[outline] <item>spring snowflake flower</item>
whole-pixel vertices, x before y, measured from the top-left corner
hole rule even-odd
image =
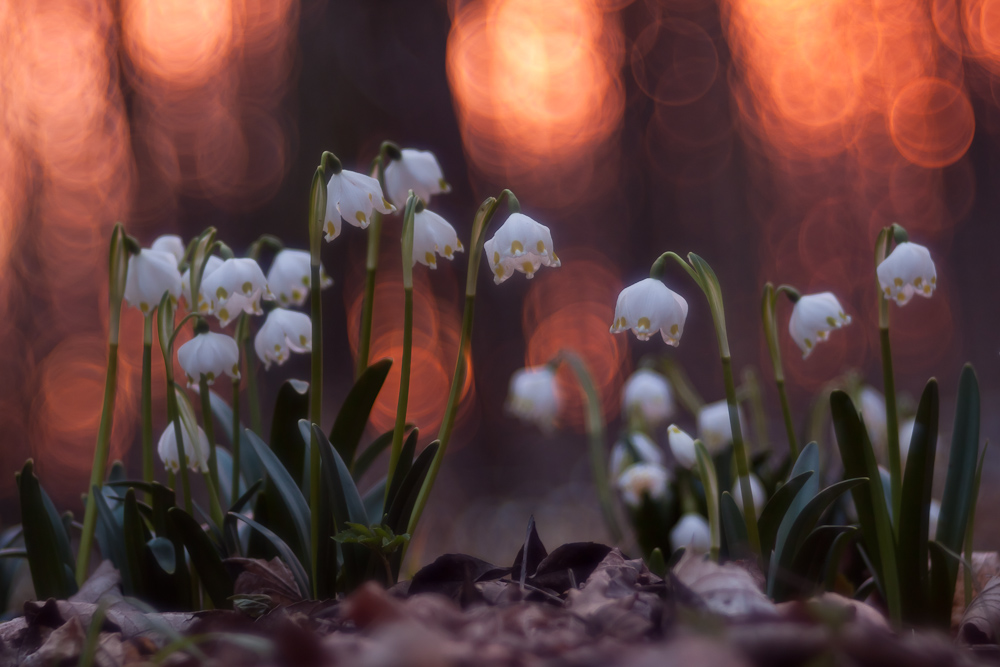
[[[289,357],[291,352],[310,352],[312,344],[312,329],[310,317],[304,313],[277,308],[270,312],[255,339],[254,346],[258,356],[268,369],[273,361],[281,366]]]
[[[255,260],[248,258],[232,258],[226,260],[210,274],[203,277],[199,298],[199,312],[214,314],[219,320],[221,326],[225,327],[242,312],[258,315],[263,313],[260,304],[261,299],[273,300],[274,296],[262,271]]]
[[[758,476],[753,473],[749,473],[749,484],[753,501],[755,514],[759,516],[767,500],[766,492],[762,483]],[[737,477],[731,492],[734,500],[741,513],[743,510],[743,503],[741,482],[741,478]]]
[[[692,469],[697,463],[697,456],[693,438],[687,433],[674,424],[672,424],[667,428],[668,442],[671,452],[678,464],[687,469]]]
[[[182,418],[182,440],[187,464],[189,469],[197,473],[205,473],[209,471],[208,464],[210,446],[207,436],[200,426],[186,424]],[[180,465],[175,433],[175,422],[170,422],[163,432],[158,442],[158,453],[167,471],[175,473],[179,471]],[[190,426],[194,426],[198,430],[193,438]]]
[[[710,454],[718,453],[724,447],[732,442],[733,436],[729,413],[729,407],[726,399],[705,406],[700,410],[697,418],[699,438],[703,443]],[[744,420],[742,410],[738,408],[741,431],[745,431]]]
[[[628,435],[633,449],[630,449],[624,439],[617,442],[611,451],[609,470],[611,479],[617,479],[628,466],[638,462],[651,463],[662,465],[663,457],[661,450],[649,437],[640,432],[633,432]],[[631,453],[634,448],[635,456]]]
[[[660,281],[652,278],[647,278],[623,289],[618,298],[615,310],[615,319],[610,331],[615,334],[631,329],[638,339],[645,341],[659,330],[665,343],[672,346],[677,346],[681,338],[688,310],[688,305],[685,299],[671,290]]]
[[[520,213],[512,213],[492,238],[484,243],[484,250],[496,284],[500,284],[513,275],[514,271],[524,273],[529,280],[542,265],[555,268],[562,264],[554,252],[552,238],[549,228]]]
[[[183,260],[186,249],[184,244],[179,235],[162,235],[153,241],[151,245],[151,249],[164,252],[168,252],[175,257],[178,265]]]
[[[663,498],[666,494],[667,486],[669,479],[669,472],[661,465],[653,463],[637,463],[627,468],[618,479],[617,485],[622,495],[623,500],[630,508],[638,508],[642,503],[645,497],[655,500]]]
[[[670,542],[674,550],[684,547],[694,552],[703,553],[708,552],[711,547],[711,539],[709,525],[705,518],[699,514],[691,512],[683,515],[674,526],[670,533]]]
[[[311,260],[310,253],[302,250],[282,249],[275,256],[267,275],[267,283],[271,291],[276,297],[281,307],[296,306],[301,306],[305,301],[309,293],[311,285]],[[334,283],[321,264],[320,269],[320,283],[321,289],[328,287]]]
[[[406,202],[410,189],[425,205],[430,203],[432,195],[451,192],[451,187],[444,179],[442,170],[433,152],[413,149],[402,149],[400,159],[390,159],[386,165],[384,175],[386,187],[386,193],[391,201],[398,207],[402,207]]]
[[[388,214],[397,209],[384,198],[381,187],[377,179],[357,172],[343,170],[331,177],[327,186],[327,205],[324,225],[325,239],[331,241],[341,234],[341,218],[354,226],[365,228],[369,225],[373,209]]]
[[[521,419],[535,424],[546,433],[553,431],[560,404],[560,398],[556,382],[555,372],[549,366],[541,366],[520,369],[511,376],[506,408],[509,412]]]
[[[646,369],[640,369],[633,373],[626,382],[623,389],[623,415],[628,416],[638,413],[646,426],[650,429],[655,429],[674,414],[674,406],[672,392],[669,384],[665,377],[654,371]]]
[[[877,278],[886,298],[894,301],[901,306],[909,302],[914,293],[929,298],[936,288],[936,269],[929,251],[926,247],[910,242],[898,243],[889,255],[877,266]]]
[[[223,261],[219,256],[212,255],[207,258],[202,274],[202,282],[206,278],[213,272],[223,265]],[[188,305],[189,303],[189,308],[194,309],[195,303],[191,296],[190,275],[190,267],[182,275],[182,293]]]
[[[462,252],[464,248],[456,233],[454,227],[439,215],[426,209],[414,213],[413,246],[413,264],[420,263],[433,269],[437,268],[437,253],[450,260],[454,258],[454,252]]]
[[[846,315],[835,295],[829,291],[817,294],[801,296],[795,304],[789,322],[789,333],[803,353],[803,358],[808,358],[817,342],[827,340],[830,331],[840,328],[852,322],[850,316]]]
[[[143,249],[137,254],[131,256],[128,263],[124,296],[129,305],[137,308],[144,314],[148,314],[159,305],[164,293],[168,293],[175,302],[181,295],[181,276],[174,256],[168,252],[151,249]]]
[[[226,335],[208,331],[196,335],[180,347],[177,352],[178,361],[186,375],[189,387],[197,385],[201,376],[205,376],[209,385],[213,384],[215,379],[224,373],[235,379],[240,379],[239,364],[239,350],[235,339]]]

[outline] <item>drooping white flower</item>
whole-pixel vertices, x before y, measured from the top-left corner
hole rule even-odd
[[[687,433],[674,424],[672,424],[667,428],[668,442],[671,452],[678,464],[687,469],[692,469],[697,463],[697,456],[693,438]]]
[[[530,279],[541,266],[558,267],[562,264],[555,254],[550,229],[522,213],[512,213],[491,239],[485,242],[484,249],[496,285],[512,276],[515,271],[523,273]]]
[[[703,553],[708,552],[711,547],[710,529],[707,520],[699,514],[691,512],[683,515],[674,526],[670,533],[670,540],[673,550],[683,547],[694,552]]]
[[[540,366],[520,369],[511,377],[506,405],[506,409],[512,414],[523,420],[533,423],[547,433],[553,430],[560,405],[560,397],[556,382],[555,372],[549,366]]]
[[[766,492],[760,479],[754,473],[750,473],[748,479],[753,501],[755,514],[759,516],[767,500]],[[741,478],[737,477],[731,492],[734,500],[742,513],[744,504],[743,503],[741,482]]]
[[[309,293],[311,285],[311,260],[310,253],[306,251],[285,248],[276,254],[267,275],[267,284],[283,308],[291,305],[300,306],[304,303]],[[333,281],[326,273],[322,265],[320,265],[320,283],[321,289],[332,285]]]
[[[622,495],[623,500],[629,507],[636,508],[640,506],[646,496],[653,500],[659,499],[665,496],[670,473],[661,465],[654,463],[637,463],[625,469],[618,479],[617,485]]]
[[[210,446],[207,436],[201,427],[191,424],[186,424],[185,420],[181,419],[182,428],[181,428],[184,451],[188,468],[194,472],[205,473],[209,471],[208,464]],[[171,421],[167,426],[158,441],[158,454],[166,469],[176,474],[180,468],[179,456],[177,448],[175,430],[175,422]],[[192,438],[191,426],[197,429],[196,436]]]
[[[697,417],[699,438],[703,443],[710,454],[714,454],[718,452],[725,446],[732,442],[733,436],[730,419],[728,401],[722,400],[702,407]],[[742,410],[737,407],[741,428],[741,432],[745,431],[744,420]]]
[[[426,204],[430,203],[432,195],[450,192],[451,188],[444,178],[442,170],[434,154],[429,151],[410,149],[402,149],[400,159],[392,159],[386,164],[384,175],[388,198],[399,208],[404,206],[410,190]]]
[[[936,288],[936,269],[928,248],[911,242],[904,242],[896,245],[892,252],[877,267],[878,280],[885,296],[900,305],[907,304],[915,293],[929,298]]]
[[[628,466],[638,462],[662,464],[663,460],[662,450],[644,433],[636,431],[629,434],[628,437],[631,442],[631,450],[624,439],[618,441],[612,449],[609,470],[611,479],[617,479]]]
[[[633,373],[624,384],[623,391],[623,415],[630,416],[637,412],[648,429],[655,429],[674,414],[674,406],[672,392],[669,384],[665,377],[654,371],[647,369],[640,369]]]
[[[811,353],[816,343],[827,340],[830,331],[849,324],[852,320],[844,311],[836,297],[831,291],[815,294],[801,296],[795,304],[789,322],[789,334],[803,352],[803,358],[807,358]]]
[[[196,335],[180,347],[177,352],[178,361],[185,372],[189,386],[197,385],[201,376],[205,376],[208,384],[213,384],[214,380],[224,373],[235,379],[240,378],[239,365],[239,348],[234,338],[223,334],[208,331]]]
[[[454,252],[462,252],[464,248],[456,233],[454,227],[439,215],[426,209],[414,213],[413,246],[413,264],[420,263],[433,269],[437,268],[437,253],[450,260],[454,257]]]
[[[195,304],[191,294],[190,275],[191,271],[189,267],[182,275],[182,293],[190,309],[195,309]],[[222,266],[223,261],[219,256],[212,255],[206,259],[202,275],[202,281],[217,269]]]
[[[180,236],[171,234],[167,235],[163,235],[154,240],[151,245],[151,249],[170,253],[175,257],[178,264],[183,260],[186,249],[184,244]]]
[[[181,295],[181,276],[174,256],[168,252],[150,249],[142,249],[139,253],[131,256],[128,263],[124,296],[129,305],[137,308],[144,314],[148,314],[159,305],[164,293],[169,293],[175,302]]]
[[[681,338],[688,310],[688,305],[685,299],[671,290],[660,281],[652,278],[646,278],[622,290],[618,298],[615,310],[615,319],[610,331],[615,334],[631,329],[638,339],[645,341],[659,330],[665,343],[672,346],[677,346]]]
[[[365,228],[369,225],[373,209],[385,213],[390,213],[397,209],[385,199],[380,185],[377,179],[357,172],[343,170],[330,178],[327,187],[327,205],[324,225],[325,239],[330,242],[341,233],[341,218],[354,226]]]
[[[219,320],[222,327],[226,326],[243,311],[252,314],[262,314],[260,299],[273,300],[274,296],[262,271],[256,261],[250,258],[231,258],[226,260],[212,273],[203,277],[199,297],[199,313],[214,314]]]
[[[304,313],[277,308],[270,312],[257,334],[254,345],[258,356],[268,369],[273,361],[280,365],[284,363],[290,355],[290,351],[299,352],[310,352],[312,344],[312,329],[310,317]]]

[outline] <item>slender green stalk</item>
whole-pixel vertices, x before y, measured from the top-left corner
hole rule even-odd
[[[164,294],[157,309],[157,328],[160,347],[164,360],[167,394],[167,412],[168,422],[174,424],[175,442],[177,447],[183,500],[185,511],[192,514],[192,506],[189,481],[187,473],[186,454],[183,444],[181,416],[176,393],[182,390],[174,384],[173,346],[177,336],[186,322],[197,316],[193,313],[189,314],[175,327],[175,315],[174,306],[168,294]],[[170,475],[169,484],[175,489],[173,475]],[[196,256],[201,253],[196,250]]]
[[[767,420],[763,402],[760,384],[756,371],[751,367],[745,367],[742,374],[742,388],[753,417],[754,427],[757,440],[757,452],[769,452],[771,448],[767,432]]]
[[[382,224],[382,214],[378,211],[374,211],[368,230],[368,236],[366,262],[366,275],[360,327],[356,377],[360,377],[361,373],[367,368],[370,354],[370,342],[372,327],[373,313],[378,257]]]
[[[901,510],[902,498],[902,471],[899,438],[899,429],[889,327],[890,321],[888,302],[876,277],[876,286],[878,297],[880,346],[882,362],[884,396],[886,411],[887,443],[893,523],[897,529]],[[876,266],[888,256],[891,247],[893,227],[886,227],[879,235],[876,245]]]
[[[222,510],[217,486],[211,477],[210,473],[203,473],[208,491],[210,504],[210,514],[217,527],[222,528],[224,517]]]
[[[689,413],[696,416],[704,405],[704,401],[692,384],[689,378],[681,366],[674,359],[663,357],[661,363],[661,367],[664,375],[669,381],[676,393],[680,402]]]
[[[720,493],[716,468],[713,460],[702,442],[696,439],[694,443],[696,453],[698,473],[705,491],[706,505],[710,534],[710,556],[712,560],[718,562],[721,542],[721,519],[719,510],[720,500]]]
[[[184,446],[182,431],[183,426],[177,399],[176,392],[180,390],[173,381],[172,372],[169,372],[167,381],[168,395],[168,420],[174,424],[175,441],[178,453],[179,475],[181,479],[182,497],[185,509],[189,514],[193,513],[193,508],[187,462],[186,450]]]
[[[785,387],[785,380],[776,324],[776,300],[779,292],[785,291],[793,301],[798,300],[798,292],[787,286],[781,286],[776,291],[771,283],[766,283],[762,303],[762,318],[765,334],[782,411],[786,433],[788,439],[790,456],[793,461],[798,458],[799,450],[793,421]]]
[[[243,348],[243,354],[245,361],[247,377],[247,389],[248,407],[250,415],[250,427],[258,436],[262,435],[262,428],[259,393],[257,382],[257,375],[258,365],[254,356],[253,344],[248,336]]]
[[[966,608],[971,604],[973,596],[974,574],[972,570],[974,555],[974,539],[975,517],[977,508],[982,475],[986,452],[989,446],[988,439],[984,445],[978,464],[974,480],[968,519],[964,543],[965,566],[963,568],[964,603]]]
[[[209,445],[209,458],[208,462],[209,472],[205,477],[208,482],[213,519],[216,520],[218,526],[222,527],[223,517],[219,501],[219,477],[214,430],[214,421],[212,415],[208,382],[205,375],[201,375],[199,381],[199,391],[201,406],[203,426]]]
[[[153,311],[150,311],[144,318],[141,403],[142,420],[141,431],[143,480],[149,484],[154,481],[154,458],[152,426],[152,414],[151,375]],[[151,499],[147,493],[147,500]]]
[[[749,468],[747,454],[741,431],[738,408],[735,395],[735,387],[731,365],[731,359],[728,355],[721,358],[727,402],[729,406],[730,423],[733,434],[734,449],[744,510],[744,515],[747,526],[751,549],[755,554],[760,555],[761,551],[755,506],[749,479]]]

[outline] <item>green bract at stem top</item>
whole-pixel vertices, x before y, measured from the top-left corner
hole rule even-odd
[[[779,342],[776,312],[778,294],[783,293],[794,303],[800,299],[800,293],[795,288],[784,284],[775,289],[772,283],[768,282],[765,286],[762,301],[762,320],[763,324],[782,410],[786,432],[789,444],[790,457],[793,462],[798,458],[799,449],[785,387],[785,379]]]

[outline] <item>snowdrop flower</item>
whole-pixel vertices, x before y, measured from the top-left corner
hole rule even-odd
[[[514,271],[523,272],[530,280],[541,265],[557,268],[562,264],[555,253],[549,228],[520,213],[512,213],[492,238],[484,243],[484,249],[496,284],[500,284],[513,275]]]
[[[454,257],[454,252],[462,252],[464,249],[452,225],[439,215],[424,208],[414,214],[413,245],[413,264],[420,263],[433,269],[437,268],[437,253],[450,260]]]
[[[175,257],[178,265],[183,260],[186,249],[184,243],[178,235],[162,235],[152,242],[151,249],[164,252],[168,252]]]
[[[366,228],[369,224],[373,209],[387,214],[397,209],[385,199],[378,180],[364,174],[347,170],[343,170],[331,177],[327,187],[327,205],[324,225],[325,239],[332,242],[341,232],[341,219],[357,227]]]
[[[697,418],[699,438],[703,443],[710,454],[715,454],[732,441],[733,437],[729,413],[729,407],[726,399],[705,406],[700,410]],[[738,408],[741,431],[745,429],[742,410]]]
[[[140,309],[143,314],[148,314],[159,305],[164,293],[169,293],[175,302],[181,295],[181,276],[174,256],[168,252],[150,249],[142,249],[139,253],[131,256],[128,263],[124,296],[129,305]]]
[[[887,421],[884,396],[871,386],[864,386],[860,393],[860,411],[869,435],[870,440],[877,454],[884,460],[887,446]]]
[[[195,303],[191,296],[190,275],[190,267],[182,275],[182,293],[190,309],[194,309]],[[206,278],[223,264],[223,260],[218,256],[212,255],[207,258],[202,274],[202,282]]]
[[[268,369],[273,361],[280,365],[286,361],[290,355],[290,351],[299,352],[310,352],[312,343],[312,329],[310,317],[304,313],[277,308],[270,312],[255,339],[254,345],[257,355]]]
[[[385,167],[384,176],[386,187],[386,193],[391,201],[398,207],[402,207],[406,202],[410,189],[425,204],[429,204],[432,195],[451,192],[451,186],[444,180],[442,170],[433,152],[413,149],[401,149],[399,159],[390,159]]]
[[[749,473],[749,484],[753,501],[755,514],[759,516],[767,500],[766,492],[761,481],[755,473]],[[732,489],[732,494],[733,498],[741,512],[743,511],[743,502],[741,482],[741,478],[737,477]]]
[[[225,327],[242,311],[252,314],[262,314],[260,299],[273,300],[274,296],[269,287],[265,277],[257,262],[249,258],[232,258],[226,260],[214,271],[203,278],[199,298],[199,312],[213,314],[219,319],[221,326]]]
[[[210,385],[224,373],[235,379],[239,379],[239,350],[235,339],[229,336],[209,331],[205,331],[196,335],[180,347],[177,352],[178,361],[185,372],[189,387],[197,385],[203,374]]]
[[[696,513],[685,513],[678,521],[670,532],[670,542],[674,550],[683,547],[695,552],[702,553],[708,552],[711,547],[711,541],[709,524],[704,517]]]
[[[842,307],[834,294],[830,292],[801,296],[795,303],[789,323],[789,333],[803,353],[803,358],[808,358],[817,342],[827,340],[830,331],[851,323],[851,317],[845,314]]]
[[[195,472],[205,473],[209,471],[208,462],[210,447],[207,436],[200,426],[195,426],[197,433],[194,438],[188,424],[182,419],[182,440],[187,464],[189,469]],[[167,426],[158,441],[158,454],[166,469],[171,472],[176,473],[180,470],[179,456],[177,448],[175,430],[175,422],[171,421]]]
[[[647,436],[640,432],[632,432],[627,437],[631,440],[632,450],[624,440],[619,440],[612,449],[610,460],[610,475],[611,479],[617,479],[628,466],[638,462],[651,463],[662,465],[663,457],[660,448]],[[636,456],[631,455],[633,448]]]
[[[687,469],[691,469],[697,464],[697,456],[693,438],[687,433],[674,424],[671,424],[667,430],[670,450],[678,464]]]
[[[512,414],[523,420],[534,423],[547,433],[553,431],[560,404],[560,398],[556,383],[554,370],[546,366],[519,369],[511,378],[506,406],[507,410]]]
[[[651,429],[657,428],[674,413],[674,406],[672,392],[669,384],[666,379],[660,374],[648,369],[640,369],[632,374],[625,383],[623,390],[623,414],[627,416],[638,413],[647,427]]]
[[[638,339],[645,341],[659,330],[665,343],[672,346],[678,346],[688,311],[688,305],[685,299],[671,290],[660,281],[652,278],[647,278],[623,289],[618,298],[615,310],[615,319],[610,331],[615,334],[631,329]]]
[[[936,287],[936,271],[934,263],[927,248],[911,242],[904,242],[896,245],[892,252],[877,266],[877,275],[879,283],[886,297],[901,306],[907,304],[914,294],[930,297]]]
[[[282,249],[275,256],[267,275],[267,284],[283,308],[291,305],[300,306],[304,303],[309,293],[311,285],[311,260],[310,253],[302,250]],[[334,283],[321,264],[320,269],[320,289],[328,287]]]
[[[653,463],[637,463],[627,468],[618,479],[617,484],[624,502],[631,508],[638,508],[647,496],[652,500],[660,499],[665,496],[669,477],[668,471],[661,465]]]

